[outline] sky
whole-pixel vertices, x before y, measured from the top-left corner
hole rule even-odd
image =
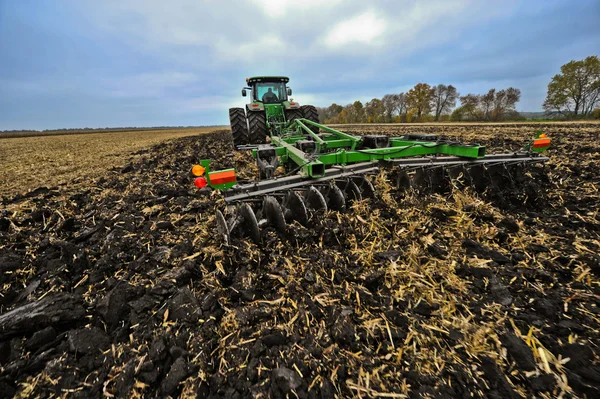
[[[240,91],[249,75],[289,75],[296,102],[326,107],[334,102],[343,105],[358,100],[365,102],[389,93],[405,92],[418,82],[453,84],[461,94],[486,92],[491,88],[518,87],[522,93],[518,111],[541,111],[548,83],[564,63],[600,53],[600,0],[427,0],[370,0],[293,0],[204,1],[200,0],[101,0],[0,0],[0,130],[136,126],[188,126],[228,124],[228,108],[245,104]]]

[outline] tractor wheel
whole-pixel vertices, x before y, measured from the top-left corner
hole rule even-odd
[[[296,120],[297,119],[303,118],[303,115],[300,109],[287,109],[289,110],[285,110],[285,116],[288,123],[290,123]]]
[[[248,111],[249,135],[249,144],[262,144],[266,142],[266,138],[268,134],[265,113],[261,111]]]
[[[303,115],[304,118],[316,123],[319,123],[319,119],[318,112],[315,106],[309,105],[304,105],[302,106],[301,107],[301,111]],[[319,128],[312,125],[308,127],[315,133],[319,133]]]
[[[245,112],[243,108],[230,108],[229,111],[230,125],[232,133],[234,145],[236,146],[241,145],[248,144],[248,130]]]

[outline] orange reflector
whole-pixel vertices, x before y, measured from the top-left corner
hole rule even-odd
[[[203,176],[206,170],[203,166],[199,165],[194,165],[192,168],[192,174],[195,176]]]
[[[543,138],[547,138],[547,135],[545,133],[541,133],[543,134],[540,134],[539,138],[538,136],[539,139]]]
[[[543,139],[535,139],[534,142],[534,148],[540,148],[547,147],[550,145],[551,139],[547,138]]]
[[[203,188],[207,185],[207,181],[206,178],[202,177],[199,177],[194,180],[194,183],[197,188]]]
[[[226,183],[235,182],[236,178],[235,171],[232,170],[230,171],[214,172],[209,174],[210,180],[212,185],[224,184]]]

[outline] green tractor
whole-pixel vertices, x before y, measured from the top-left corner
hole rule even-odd
[[[318,113],[316,107],[309,105],[301,106],[291,98],[292,90],[285,85],[289,82],[289,77],[277,76],[259,76],[246,79],[247,87],[242,89],[242,96],[247,97],[247,90],[250,91],[250,101],[245,108],[230,108],[229,113],[231,130],[235,147],[265,143],[267,136],[278,135],[296,120],[303,118],[318,123]],[[318,134],[318,127],[310,125],[314,132]]]

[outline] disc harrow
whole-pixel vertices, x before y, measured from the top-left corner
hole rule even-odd
[[[240,237],[249,237],[258,244],[260,240],[260,230],[271,226],[278,232],[285,233],[287,225],[296,222],[306,227],[313,218],[321,216],[328,211],[345,212],[353,202],[374,197],[375,190],[371,182],[366,176],[359,175],[351,177],[320,182],[301,187],[274,191],[261,197],[252,196],[244,200],[230,202],[225,212],[217,210],[216,215],[217,229],[224,242],[229,243],[232,235]]]
[[[484,146],[450,141],[434,135],[411,135],[400,137],[390,137],[383,135],[353,136],[306,119],[298,118],[289,123],[286,129],[271,132],[270,143],[243,147],[244,150],[251,150],[259,169],[259,181],[237,182],[234,169],[210,172],[210,160],[203,160],[193,168],[196,186],[222,190],[227,206],[224,211],[216,210],[216,225],[218,234],[224,243],[231,243],[232,236],[247,237],[260,245],[262,229],[270,228],[285,234],[288,224],[297,223],[307,227],[313,219],[329,211],[345,212],[355,202],[375,197],[376,193],[371,177],[383,170],[391,183],[394,192],[399,197],[410,191],[420,194],[434,193],[443,194],[469,186],[481,193],[492,187],[506,189],[516,188],[525,178],[530,165],[545,163],[549,158],[539,155],[550,146],[550,140],[540,131],[520,152],[486,155]],[[286,175],[277,176],[279,166],[285,166]]]

